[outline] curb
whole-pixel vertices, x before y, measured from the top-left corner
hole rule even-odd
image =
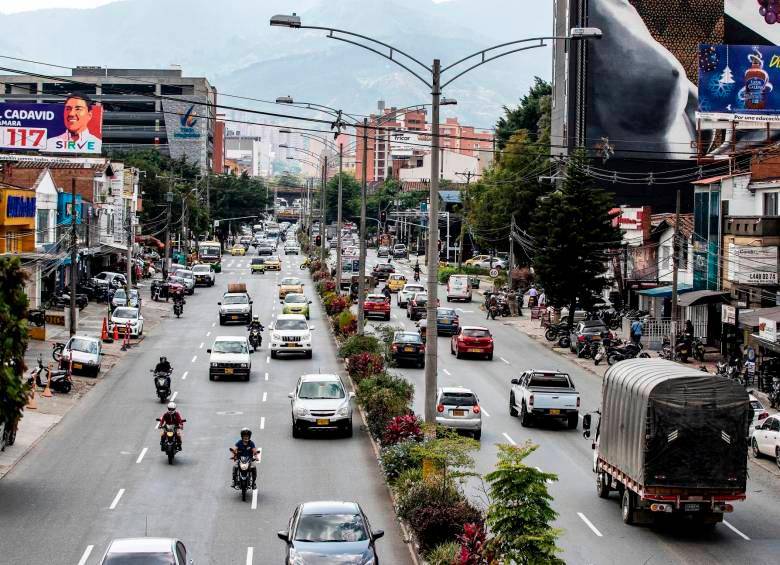
[[[0,475],[0,480],[1,480],[14,469],[39,442],[43,440],[46,436],[54,427],[58,425],[65,415],[64,415],[50,425],[30,444],[23,451],[16,460],[11,463]],[[10,448],[14,446],[6,446]]]

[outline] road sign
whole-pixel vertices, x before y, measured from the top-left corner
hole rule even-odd
[[[494,268],[489,271],[489,273],[490,277],[494,278],[498,276],[499,275],[499,271],[496,269]]]

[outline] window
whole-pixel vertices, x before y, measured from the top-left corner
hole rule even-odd
[[[51,220],[53,210],[43,209],[38,209],[36,217],[36,245],[40,245],[54,242],[53,226]]]
[[[778,215],[778,192],[772,192],[770,193],[765,193],[763,197],[763,205],[764,203],[763,211],[764,215],[769,216],[774,216]]]

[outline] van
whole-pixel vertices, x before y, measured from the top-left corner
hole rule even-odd
[[[470,303],[472,299],[472,292],[470,286],[469,275],[455,274],[449,277],[447,284],[447,301],[450,302],[453,300],[462,300]]]

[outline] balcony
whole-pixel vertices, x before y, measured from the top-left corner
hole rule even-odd
[[[780,216],[727,216],[724,221],[723,235],[728,235],[746,237],[780,237]]]

